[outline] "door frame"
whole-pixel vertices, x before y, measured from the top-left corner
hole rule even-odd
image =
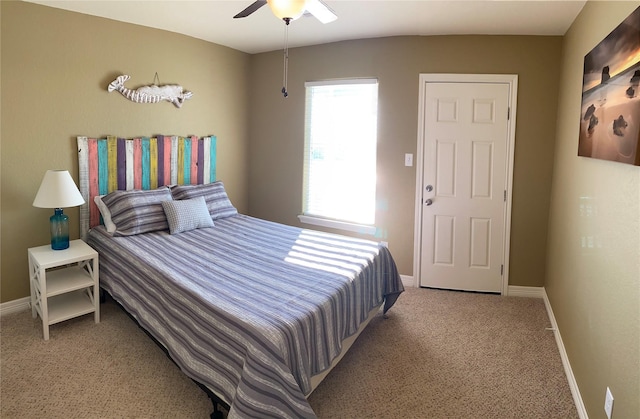
[[[426,128],[424,114],[425,110],[426,88],[426,83],[500,83],[509,85],[509,110],[507,148],[507,159],[505,179],[506,202],[504,217],[503,253],[502,262],[503,267],[501,294],[508,295],[509,273],[510,238],[512,202],[513,175],[516,123],[517,85],[519,77],[515,74],[475,74],[421,73],[419,79],[418,129],[416,163],[415,219],[414,224],[414,246],[413,269],[415,287],[420,287],[422,246],[421,242],[423,206],[422,199],[423,194],[424,146],[424,140]]]

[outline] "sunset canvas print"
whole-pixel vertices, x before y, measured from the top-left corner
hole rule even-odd
[[[582,95],[582,104],[579,137],[578,155],[582,156],[625,163],[640,166],[640,11],[639,7],[631,14],[602,41],[585,56]]]

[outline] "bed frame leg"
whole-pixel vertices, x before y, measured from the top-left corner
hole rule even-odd
[[[213,412],[210,416],[210,419],[224,419],[224,415],[222,411],[218,410],[218,403],[212,400],[213,407],[214,411]]]

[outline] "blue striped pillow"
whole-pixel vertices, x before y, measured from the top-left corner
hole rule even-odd
[[[169,228],[166,216],[161,203],[172,199],[171,190],[165,186],[154,190],[113,191],[101,199],[111,213],[111,219],[116,226],[116,230],[113,236],[127,236],[161,230],[168,230]]]
[[[200,185],[177,185],[171,187],[171,193],[174,200],[179,200],[190,199],[200,197],[204,197],[210,214],[213,220],[232,216],[238,213],[237,209],[233,206],[228,197],[223,184],[220,180],[212,183]]]

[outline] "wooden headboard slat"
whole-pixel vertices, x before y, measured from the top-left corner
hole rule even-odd
[[[199,138],[195,136],[187,137],[159,135],[155,137],[145,137],[126,139],[114,136],[98,139],[81,136],[77,137],[79,168],[79,188],[86,202],[80,208],[80,235],[84,240],[89,229],[100,223],[100,213],[94,202],[94,196],[104,195],[115,190],[152,189],[165,185],[184,184],[206,184],[216,180],[216,149],[217,141],[215,136],[211,136]]]

